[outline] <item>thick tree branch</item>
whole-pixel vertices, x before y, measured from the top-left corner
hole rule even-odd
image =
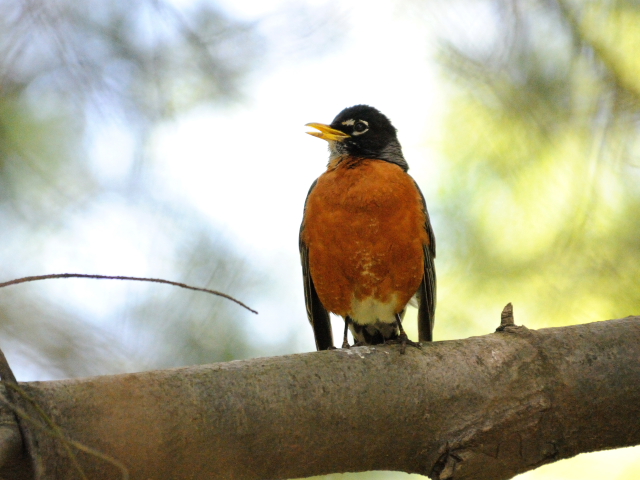
[[[159,371],[63,381],[22,383],[23,389],[36,401],[71,440],[79,441],[125,463],[133,479],[174,478],[282,479],[346,471],[395,470],[425,474],[434,479],[499,480],[578,453],[640,444],[640,316],[617,320],[535,331],[507,324],[502,332],[461,340],[431,343],[400,356],[398,347],[363,347]],[[74,478],[75,473],[59,441],[34,429],[45,468],[44,478]],[[115,466],[79,452],[77,456],[88,477],[94,480],[119,478]]]

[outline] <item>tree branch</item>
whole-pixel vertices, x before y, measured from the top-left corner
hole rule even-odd
[[[500,480],[579,453],[640,444],[640,317],[536,331],[508,324],[502,332],[461,340],[430,343],[401,355],[397,346],[353,348],[142,373],[61,381],[20,384],[69,439],[89,446],[123,462],[134,479],[171,478],[283,479],[347,471],[394,470],[424,474],[439,480]],[[58,440],[34,430],[45,467],[45,479],[73,478],[74,471]],[[118,478],[115,466],[82,453],[76,455],[88,477],[94,480]]]
[[[64,273],[59,274],[50,274],[24,277],[0,283],[0,288],[18,284],[36,281],[52,279],[73,278],[98,279],[107,280],[117,280],[138,281],[165,284],[195,291],[203,292],[222,297],[227,299],[239,305],[255,314],[259,313],[240,301],[229,295],[215,290],[191,286],[187,284],[163,279],[143,277],[119,276],[112,276],[92,274]]]

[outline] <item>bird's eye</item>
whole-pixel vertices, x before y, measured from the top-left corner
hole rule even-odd
[[[358,121],[353,125],[353,130],[355,134],[360,134],[365,132],[369,128],[367,123],[363,121]]]

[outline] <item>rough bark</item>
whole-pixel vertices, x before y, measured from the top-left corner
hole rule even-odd
[[[105,377],[20,384],[70,438],[117,458],[127,466],[132,479],[283,479],[346,471],[394,470],[424,474],[439,480],[451,479],[498,480],[580,453],[640,444],[640,316],[617,320],[536,331],[507,325],[502,332],[461,340],[431,343],[400,356],[398,346],[356,348]],[[45,470],[43,479],[79,478],[59,441],[34,429]],[[104,461],[78,451],[77,457],[91,480],[120,478],[117,468]]]

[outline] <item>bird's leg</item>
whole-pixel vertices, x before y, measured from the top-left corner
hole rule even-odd
[[[348,327],[350,323],[353,320],[348,316],[346,316],[344,320],[345,320],[345,324],[343,340],[342,348],[350,348],[350,346],[348,342]]]
[[[396,322],[400,332],[398,340],[401,346],[401,354],[405,353],[406,346],[407,344],[420,349],[421,347],[420,343],[414,342],[409,340],[403,328],[401,318],[399,312],[396,315]]]

